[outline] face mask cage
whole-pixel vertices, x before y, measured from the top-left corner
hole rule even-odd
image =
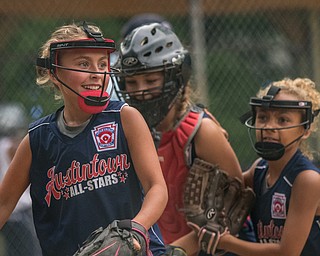
[[[312,123],[314,118],[319,112],[319,110],[312,112],[312,102],[308,101],[299,100],[295,101],[283,100],[274,100],[274,98],[281,89],[278,87],[271,85],[269,90],[266,95],[261,98],[252,97],[250,100],[251,111],[243,115],[240,119],[246,126],[248,128],[248,132],[251,144],[256,153],[264,159],[272,161],[280,159],[283,155],[287,147],[301,139],[310,127]],[[301,123],[293,126],[264,128],[266,127],[256,127],[256,112],[257,107],[269,110],[276,109],[283,109],[300,110],[302,114],[302,119]],[[272,130],[280,130],[296,128],[303,126],[305,130],[303,134],[299,136],[287,145],[285,145],[278,143],[263,141],[263,133]],[[261,139],[257,141],[258,134]]]
[[[105,83],[108,76],[111,78],[112,85],[108,94],[111,95],[116,74],[118,73],[116,69],[110,67],[110,61],[108,57],[108,71],[99,72],[99,71],[82,70],[65,67],[58,64],[58,58],[60,51],[68,49],[77,49],[75,48],[84,49],[106,49],[108,56],[115,49],[115,45],[113,40],[107,39],[103,39],[104,41],[100,41],[98,42],[93,39],[83,39],[75,41],[68,41],[53,43],[50,46],[50,58],[37,58],[37,66],[49,69],[50,73],[61,83],[70,90],[77,94],[78,96],[83,97],[64,82],[57,76],[56,71],[58,69],[69,70],[69,71],[86,73],[95,74],[99,74],[104,76],[103,81],[103,87],[101,93],[99,97],[84,97],[84,100],[90,104],[95,105],[103,104],[110,99],[110,96],[106,97],[102,96],[107,86]]]
[[[248,128],[248,130],[250,141],[254,149],[259,156],[265,159],[270,161],[274,161],[279,159],[285,154],[285,149],[294,143],[300,140],[306,133],[312,123],[311,102],[303,102],[299,101],[295,102],[291,101],[274,101],[273,103],[275,109],[283,108],[284,109],[300,110],[302,115],[303,120],[300,124],[290,126],[282,127],[272,127],[268,128],[262,127],[256,127],[255,122],[255,118],[249,118],[245,123]],[[304,132],[296,138],[286,145],[280,143],[274,142],[264,141],[264,135],[267,131],[276,130],[284,130],[296,128],[303,126],[304,128]],[[256,110],[257,106],[252,106],[253,111],[253,117],[257,116],[256,115]],[[272,107],[269,108],[272,110]],[[257,136],[259,139],[258,141]]]
[[[311,124],[313,121],[312,107],[312,103],[309,101],[296,101],[274,100],[269,100],[265,98],[260,99],[258,98],[251,98],[250,101],[249,105],[250,104],[252,108],[252,116],[251,116],[245,121],[245,125],[249,128],[254,129],[258,129],[255,126],[256,108],[259,107],[266,109],[285,109],[300,110],[304,112],[303,116],[305,120],[303,121],[298,125],[289,127],[279,128],[259,128],[259,129],[270,130],[277,130],[282,129],[293,128],[299,126],[304,126],[305,129],[309,129]]]
[[[102,34],[98,32],[95,32],[89,28],[87,23],[84,21],[81,27],[89,38],[80,39],[78,40],[62,41],[56,42],[51,44],[49,51],[50,53],[48,58],[37,58],[37,66],[48,69],[51,74],[63,85],[83,99],[85,103],[91,106],[102,106],[106,104],[110,99],[113,91],[115,80],[115,75],[120,72],[116,69],[110,67],[110,53],[115,52],[115,44],[113,40],[104,38]],[[60,52],[67,49],[106,49],[107,54],[108,58],[108,70],[103,72],[95,71],[74,69],[59,65],[58,61]],[[56,73],[57,69],[69,70],[69,71],[104,75],[101,91],[98,96],[96,92],[94,95],[82,95],[77,92],[59,78]],[[110,77],[111,85],[109,92],[106,95],[106,90],[108,86],[106,83],[108,77]]]
[[[150,128],[155,128],[165,117],[174,104],[177,98],[181,95],[184,88],[179,67],[174,67],[165,70],[164,73],[165,77],[163,86],[139,91],[135,91],[129,92],[125,90],[116,90],[117,96],[122,100],[139,110],[139,111],[143,116],[147,123]],[[120,88],[124,88],[125,81],[125,77],[120,77],[119,80]]]

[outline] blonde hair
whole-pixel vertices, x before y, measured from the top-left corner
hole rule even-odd
[[[58,28],[52,33],[50,37],[44,44],[40,49],[39,56],[41,58],[49,58],[50,56],[50,46],[51,44],[56,42],[88,38],[87,34],[84,31],[82,27],[74,23],[71,24],[62,26]],[[49,69],[41,67],[36,67],[37,76],[36,81],[36,83],[40,86],[48,85],[50,86],[54,86],[50,79],[50,73]],[[88,25],[88,26],[92,31],[101,33],[101,31],[99,27],[92,25]]]
[[[177,121],[181,119],[185,114],[188,109],[193,105],[194,105],[194,101],[195,101],[197,97],[195,93],[192,89],[190,83],[190,81],[188,81],[182,92],[178,97],[176,104],[176,114],[175,118]]]
[[[266,95],[271,85],[275,86],[280,88],[282,92],[292,95],[296,97],[300,100],[307,101],[312,101],[312,113],[314,113],[320,109],[320,92],[316,88],[316,84],[311,80],[307,78],[297,78],[293,80],[289,78],[284,78],[283,80],[277,81],[272,83],[265,88],[260,90],[256,96],[260,98]],[[313,159],[313,155],[309,149],[310,147],[304,139],[300,146],[302,153],[310,159]],[[318,123],[319,121],[317,117],[315,117],[313,123],[310,128],[311,133],[317,130]]]

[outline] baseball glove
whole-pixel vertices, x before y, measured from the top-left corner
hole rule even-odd
[[[187,256],[186,251],[182,248],[178,246],[168,245],[166,245],[166,251],[164,255],[162,256]]]
[[[152,255],[148,248],[149,244],[149,238],[148,233],[144,227],[136,222],[129,220],[115,220],[106,228],[101,227],[91,233],[91,235],[84,241],[82,245],[78,250],[73,256],[115,256],[113,255],[122,256],[147,256]],[[134,246],[134,239],[137,240],[141,247],[140,250],[136,250]]]
[[[230,177],[227,173],[221,170],[217,166],[200,159],[196,159],[189,171],[185,187],[184,202],[185,213],[188,225],[195,230],[198,236],[200,249],[208,254],[217,255],[222,255],[226,252],[216,250],[220,237],[226,232],[237,235],[249,213],[254,201],[255,196],[252,190],[244,187],[239,179]]]

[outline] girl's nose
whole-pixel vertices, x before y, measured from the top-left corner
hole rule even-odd
[[[266,128],[272,130],[276,128],[277,126],[275,121],[271,119],[269,119],[265,124],[264,128]]]
[[[136,83],[136,90],[139,91],[147,90],[148,88],[145,83],[141,81],[140,83],[140,81]]]
[[[91,72],[90,77],[93,78],[100,78],[106,75],[104,74],[106,73],[102,73],[104,72],[100,70],[98,66],[93,66],[90,70]]]

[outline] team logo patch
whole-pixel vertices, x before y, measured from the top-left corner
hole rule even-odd
[[[95,127],[92,131],[93,140],[94,140],[96,147],[96,149],[100,152],[102,151],[113,150],[117,148],[117,143],[118,125],[113,122],[109,123],[106,123]]]
[[[272,198],[272,203],[271,212],[272,218],[279,219],[285,219],[286,217],[286,197],[284,194],[276,193],[275,193]]]

